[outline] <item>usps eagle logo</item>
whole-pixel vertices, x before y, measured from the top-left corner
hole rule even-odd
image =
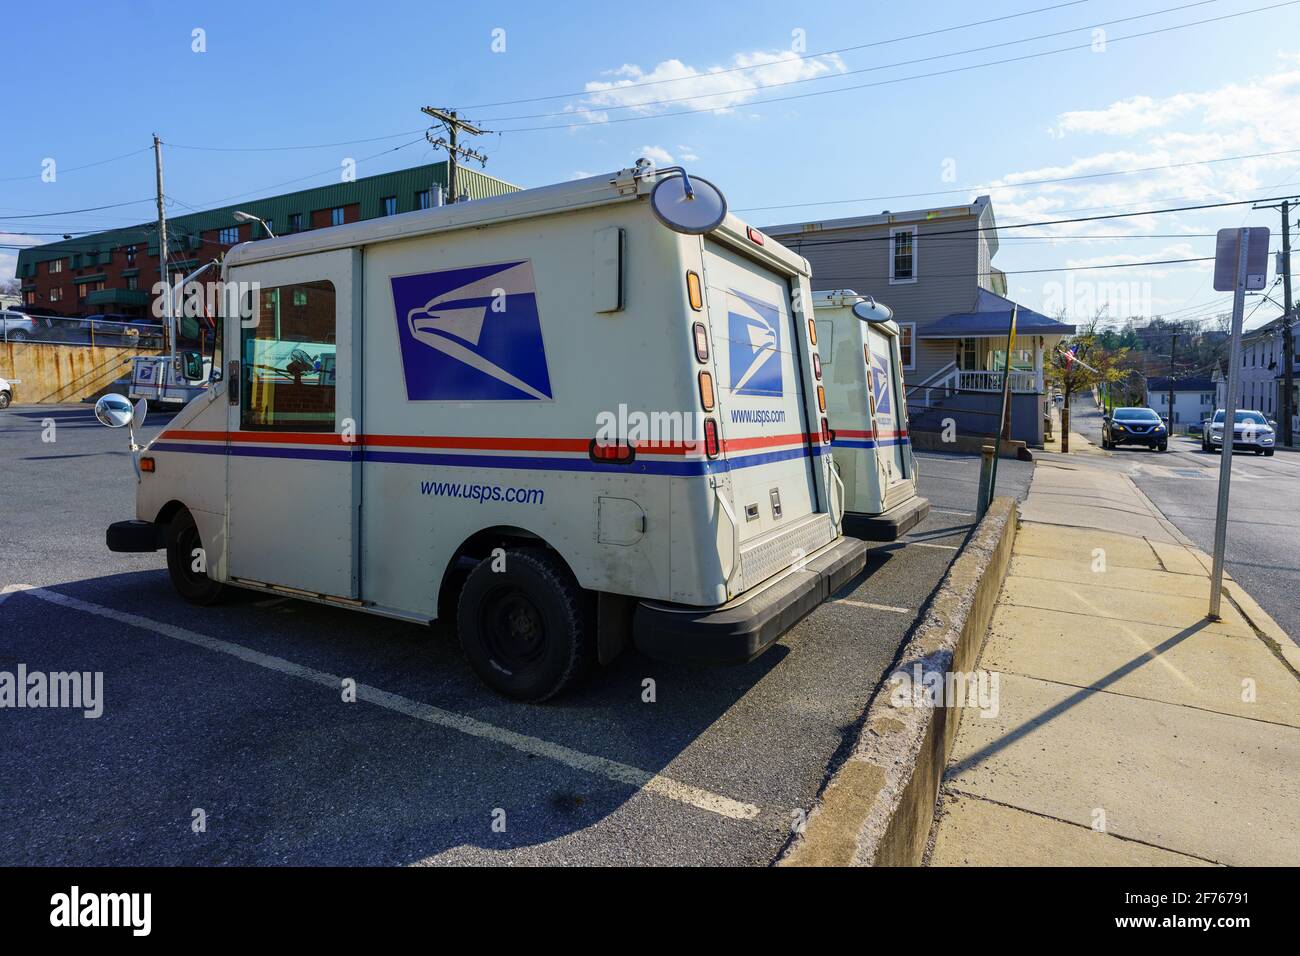
[[[780,325],[780,309],[776,306],[733,289],[728,294],[728,323],[730,386],[734,394],[744,396],[781,396],[783,392]]]
[[[871,350],[871,372],[877,416],[889,416],[892,422],[892,408],[889,370],[885,360],[878,352]]]
[[[391,277],[391,286],[408,400],[488,401],[492,400],[547,401],[553,398],[540,325],[534,276],[530,260],[526,260]]]

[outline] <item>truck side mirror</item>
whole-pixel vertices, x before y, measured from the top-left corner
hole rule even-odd
[[[192,382],[200,381],[204,378],[202,356],[200,352],[191,350],[181,353],[181,373],[185,379]]]

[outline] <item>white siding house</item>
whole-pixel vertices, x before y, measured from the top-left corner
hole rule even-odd
[[[1283,396],[1285,365],[1281,321],[1280,317],[1244,334],[1242,338],[1241,365],[1238,369],[1238,385],[1237,408],[1261,411],[1269,420],[1278,420],[1283,412]],[[1218,367],[1213,376],[1216,393],[1215,408],[1225,407],[1227,383],[1226,367]],[[1293,389],[1293,408],[1300,410],[1300,384]],[[1300,360],[1292,355],[1295,380],[1300,383]],[[1300,432],[1300,414],[1293,417],[1293,432]]]
[[[999,247],[996,223],[990,199],[985,195],[966,205],[769,226],[764,231],[808,259],[812,266],[814,291],[848,289],[878,299],[892,309],[902,332],[903,363],[912,428],[918,431],[939,431],[945,418],[955,419],[959,433],[993,435],[1000,410],[1001,371],[1005,366],[1005,342],[1013,303],[1006,296],[1006,275],[991,263]],[[1018,314],[1018,337],[1010,360],[1012,390],[1011,437],[1042,445],[1045,390],[1043,372],[1045,357],[1073,328],[1020,306]]]

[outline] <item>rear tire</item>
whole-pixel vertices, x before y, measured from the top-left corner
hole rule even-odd
[[[0,410],[7,408],[11,402],[11,396],[9,392],[5,391],[0,391]]]
[[[202,606],[212,605],[221,598],[224,588],[221,582],[215,581],[208,577],[205,571],[194,571],[194,564],[199,558],[193,552],[203,547],[195,521],[189,511],[183,509],[174,516],[168,526],[166,550],[169,575],[176,591],[188,602]],[[206,565],[206,553],[203,557]]]
[[[1269,449],[1264,452],[1266,457],[1273,457],[1275,449]]]
[[[471,571],[462,589],[457,611],[457,628],[462,649],[472,668],[485,684],[502,695],[521,701],[541,702],[557,695],[580,679],[588,668],[596,646],[589,598],[556,555],[540,548],[507,550],[503,570],[493,570],[494,557],[485,558]]]

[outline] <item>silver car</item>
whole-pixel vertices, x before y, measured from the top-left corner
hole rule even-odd
[[[9,310],[2,310],[0,314],[0,341],[24,341],[35,338],[35,322],[31,317],[25,314]]]
[[[4,409],[9,406],[12,400],[13,389],[11,383],[4,378],[0,378],[0,409]]]
[[[1276,423],[1270,420],[1259,410],[1240,410],[1235,413],[1233,450],[1250,450],[1259,455],[1273,456],[1276,439],[1274,428]],[[1219,409],[1202,433],[1202,449],[1207,452],[1222,450],[1224,438],[1224,409]]]

